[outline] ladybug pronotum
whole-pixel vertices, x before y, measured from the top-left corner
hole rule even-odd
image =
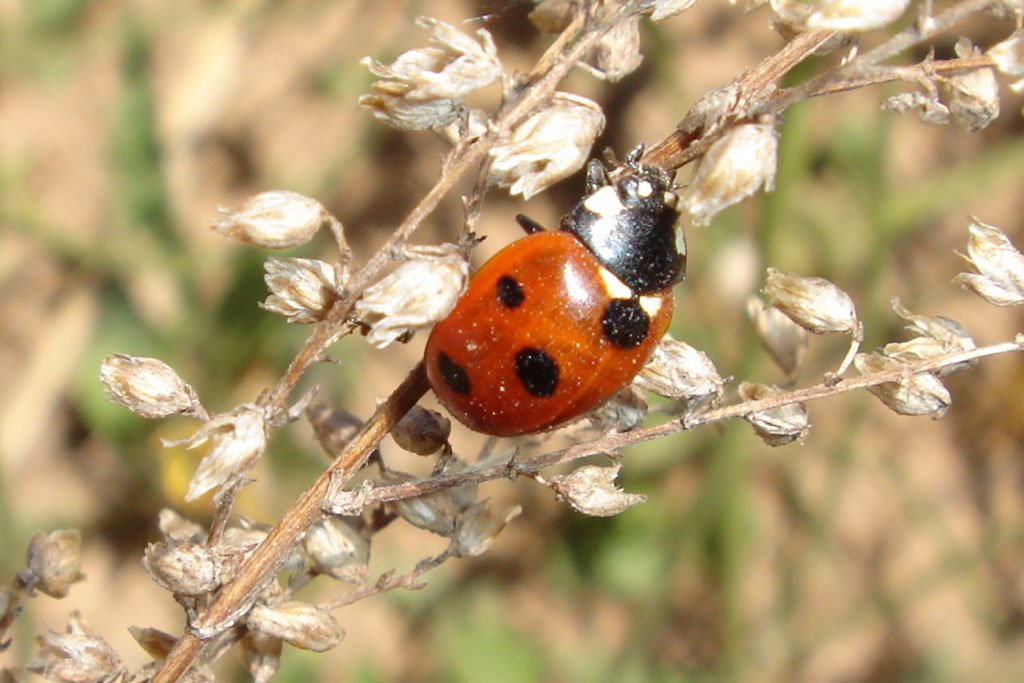
[[[528,235],[500,251],[476,272],[452,312],[434,327],[425,349],[426,371],[434,393],[451,414],[473,430],[493,435],[511,436],[553,429],[596,407],[627,385],[645,364],[670,324],[674,303],[671,287],[685,277],[685,244],[669,175],[659,168],[639,163],[640,147],[629,156],[621,178],[612,183],[601,163],[593,159],[587,167],[587,194],[561,222],[559,231],[549,231],[524,216],[516,217]]]

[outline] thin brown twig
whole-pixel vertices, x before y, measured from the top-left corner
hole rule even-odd
[[[844,379],[837,383],[830,379],[813,386],[792,390],[780,395],[713,408],[695,415],[684,416],[662,424],[629,432],[611,434],[590,442],[551,452],[525,460],[514,460],[423,480],[343,492],[327,502],[329,510],[344,510],[344,514],[353,514],[359,507],[417,497],[460,486],[478,484],[496,479],[532,475],[544,469],[583,458],[616,451],[628,446],[688,430],[787,406],[830,397],[879,385],[908,379],[916,375],[995,355],[1024,351],[1024,335],[1017,340],[915,362],[895,369]]]
[[[413,569],[403,574],[396,575],[394,570],[382,574],[374,584],[361,587],[352,591],[333,601],[322,605],[324,609],[335,610],[363,599],[399,588],[405,588],[411,590],[422,588],[424,584],[417,582],[418,577],[436,568],[452,557],[451,553],[447,550],[438,555],[427,558],[417,563]]]

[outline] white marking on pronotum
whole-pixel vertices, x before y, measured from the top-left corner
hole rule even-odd
[[[609,297],[615,299],[625,299],[633,297],[633,293],[629,286],[627,285],[613,273],[605,267],[599,267],[599,274]]]
[[[652,194],[653,190],[653,186],[647,181],[641,181],[637,187],[637,192],[639,196],[644,198],[648,197]]]
[[[664,300],[660,297],[652,296],[641,296],[639,299],[641,307],[648,315],[649,317],[654,318],[660,310]]]
[[[610,186],[605,186],[600,189],[589,196],[583,201],[583,206],[590,211],[602,218],[615,217],[624,210],[623,206],[614,187]]]

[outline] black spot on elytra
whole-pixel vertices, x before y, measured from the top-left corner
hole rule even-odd
[[[613,299],[606,306],[601,319],[603,333],[610,343],[619,348],[630,349],[639,345],[647,336],[650,320],[637,299]]]
[[[507,308],[512,309],[517,307],[523,303],[525,296],[522,287],[518,281],[511,276],[505,275],[500,277],[497,283],[497,296],[499,301]]]
[[[518,377],[527,391],[534,396],[541,397],[551,396],[556,389],[559,379],[559,372],[557,363],[549,354],[542,350],[534,347],[525,347],[516,354],[515,361],[515,369]]]
[[[438,357],[438,366],[442,378],[449,388],[456,393],[464,395],[468,395],[471,390],[471,386],[468,375],[464,368],[457,363],[449,356],[442,351]]]

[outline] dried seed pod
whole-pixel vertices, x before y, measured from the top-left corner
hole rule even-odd
[[[510,521],[521,514],[521,507],[517,505],[506,508],[500,512],[496,512],[485,499],[469,507],[459,521],[458,528],[451,545],[451,553],[458,557],[474,557],[484,554],[494,543],[498,535]]]
[[[181,379],[169,365],[155,358],[131,356],[119,353],[114,353],[107,356],[101,365],[100,378],[112,401],[127,408],[141,417],[153,419],[178,414],[201,416],[203,411],[195,390]]]
[[[695,4],[696,0],[653,0],[647,3],[651,9],[651,20],[658,21],[677,15],[690,8]]]
[[[414,405],[399,421],[392,430],[391,434],[396,443],[404,450],[420,455],[430,455],[435,453],[446,445],[451,432],[451,423],[449,419],[437,411]]]
[[[735,126],[713,143],[695,168],[689,184],[681,197],[681,206],[691,214],[693,225],[707,225],[714,216],[722,210],[745,199],[763,186],[765,191],[773,191],[777,162],[778,134],[773,123],[749,123]]]
[[[344,447],[359,430],[363,422],[350,412],[333,408],[325,403],[317,403],[309,406],[305,412],[319,444],[326,454],[333,459]]]
[[[181,543],[189,542],[194,543],[199,543],[205,540],[206,534],[202,526],[182,516],[170,508],[163,508],[158,514],[158,529],[165,540]]]
[[[968,256],[961,255],[977,273],[961,273],[953,278],[953,282],[976,293],[990,303],[999,306],[1009,306],[1024,303],[1024,256],[1014,246],[1003,232],[994,226],[984,224],[976,218],[971,217],[970,236],[967,247]]]
[[[923,123],[931,125],[947,125],[950,121],[950,111],[948,106],[940,101],[938,92],[910,91],[894,95],[886,99],[882,104],[883,109],[904,113],[916,110],[919,120]]]
[[[953,353],[969,351],[976,348],[974,341],[959,323],[943,316],[931,316],[914,314],[902,307],[897,297],[893,297],[891,304],[896,314],[912,323],[907,329],[921,335],[911,340],[886,344],[882,351],[885,356],[902,361],[910,361],[923,360]],[[938,377],[944,377],[972,366],[976,361],[965,362],[943,367],[933,372]]]
[[[253,679],[253,683],[268,683],[279,669],[282,649],[282,642],[279,638],[253,631],[247,631],[240,641],[241,652],[243,660]]]
[[[755,295],[747,300],[747,312],[753,323],[756,335],[764,348],[787,377],[794,377],[803,362],[808,343],[807,331],[779,309],[773,306],[767,306]]]
[[[193,500],[212,488],[226,486],[233,483],[253,466],[265,449],[267,436],[266,418],[264,409],[254,404],[242,404],[229,412],[214,416],[190,437],[182,440],[163,442],[166,447],[185,445],[189,448],[195,448],[210,440],[211,447],[200,463],[189,484],[184,500]]]
[[[166,658],[179,638],[154,628],[145,628],[130,626],[128,629],[133,638],[137,641],[142,648],[156,660],[160,661]]]
[[[644,60],[640,48],[639,16],[634,16],[617,24],[600,39],[587,58],[599,71],[600,76],[610,82],[616,82],[637,69]]]
[[[264,279],[271,293],[266,300],[259,303],[260,307],[270,312],[285,316],[289,323],[314,323],[324,319],[331,306],[339,296],[344,284],[337,281],[337,270],[330,264],[318,259],[302,258],[270,258],[264,264],[265,274]]]
[[[313,605],[296,601],[289,601],[272,606],[260,604],[255,605],[246,617],[246,624],[251,630],[280,639],[298,648],[322,653],[332,648],[340,642],[344,636],[344,631],[328,611]]]
[[[1018,28],[1006,39],[989,48],[985,54],[993,60],[998,70],[1005,75],[1015,77],[1024,75],[1024,28]],[[1013,83],[1010,87],[1016,92],[1020,92],[1024,87],[1024,79]]]
[[[359,98],[358,105],[372,111],[375,117],[394,127],[407,130],[421,130],[444,127],[453,122],[463,107],[460,98],[471,92],[485,87],[502,77],[502,69],[492,38],[486,30],[478,30],[479,43],[444,22],[421,16],[416,24],[431,31],[432,46],[405,52],[389,65],[367,57],[360,61],[375,75],[383,79],[372,84],[370,91]]]
[[[291,191],[268,191],[250,197],[236,210],[219,209],[224,215],[211,226],[213,230],[239,242],[268,249],[283,249],[302,245],[309,241],[324,224],[332,222],[329,212],[316,200]],[[336,236],[340,235],[340,231],[336,231]]]
[[[749,414],[743,417],[753,426],[755,432],[770,446],[783,446],[795,440],[803,441],[810,429],[806,406],[802,403],[795,403],[781,406]],[[739,395],[746,401],[766,399],[785,395],[785,391],[777,387],[766,385],[743,382],[739,388]]]
[[[444,491],[397,501],[395,505],[399,515],[408,523],[418,528],[424,529],[445,537],[451,537],[456,531],[462,510],[447,491]]]
[[[773,268],[768,268],[766,282],[763,292],[770,300],[771,305],[775,306],[802,327],[815,334],[854,332],[858,326],[858,319],[854,305],[850,297],[832,282],[820,277],[807,277],[783,273]]]
[[[982,67],[968,71],[952,74],[945,84],[946,96],[950,111],[956,121],[962,125],[970,132],[976,132],[986,127],[1000,115],[999,87],[993,67]],[[960,38],[954,48],[958,57],[965,58],[982,55],[982,51],[966,38]]]
[[[665,338],[660,341],[651,358],[634,380],[635,385],[645,390],[666,398],[691,402],[714,396],[720,396],[723,390],[724,383],[713,363],[705,353],[681,341]]]
[[[776,14],[791,23],[797,23],[804,31],[819,31],[830,30],[848,32],[861,32],[883,28],[901,17],[909,4],[909,0],[817,0],[808,7],[805,3],[789,2],[777,0],[772,4]]]
[[[604,434],[612,431],[623,432],[631,431],[640,427],[646,418],[648,410],[648,404],[644,393],[638,388],[631,384],[617,392],[603,404],[590,412],[587,417],[591,424]]]
[[[311,562],[314,571],[328,575],[340,581],[362,584],[366,579],[370,554],[370,543],[349,521],[335,517],[326,517],[311,526],[303,538],[302,544]]]
[[[605,119],[599,105],[588,99],[568,93],[557,92],[548,105],[531,115],[516,127],[509,140],[493,147],[489,152],[491,159],[490,182],[509,188],[511,195],[519,194],[528,199],[581,168],[588,158],[594,141],[604,128]]]
[[[122,663],[113,648],[101,638],[87,634],[85,625],[78,613],[73,612],[65,634],[49,633],[35,638],[40,650],[37,656],[26,665],[26,669],[42,676],[51,681],[72,682],[87,681],[115,681],[127,673]]]
[[[397,340],[405,340],[417,330],[440,320],[447,316],[464,290],[468,276],[468,260],[456,245],[446,244],[438,247],[408,248],[412,259],[401,264],[390,274],[367,289],[355,306],[355,317],[370,328],[367,336],[369,343],[378,348],[382,348]]]
[[[162,587],[178,595],[194,596],[207,593],[218,587],[224,581],[220,558],[212,550],[204,545],[187,543],[181,544],[160,542],[148,544],[143,559],[143,565],[155,582]]]
[[[936,419],[942,417],[952,402],[952,397],[940,380],[933,374],[928,372],[911,374],[908,368],[907,376],[895,381],[872,386],[868,390],[896,413],[906,415],[932,415]],[[861,373],[866,375],[906,367],[906,362],[878,354],[857,354],[854,364]]]
[[[540,481],[554,490],[560,499],[566,500],[576,511],[589,516],[607,517],[618,515],[634,505],[647,501],[644,495],[627,493],[614,485],[622,466],[618,465],[603,467],[590,465],[579,467],[570,474],[553,476],[547,481]]]
[[[27,569],[37,581],[35,588],[54,598],[61,598],[67,595],[71,584],[82,580],[80,559],[81,535],[77,529],[65,529],[49,533],[37,532],[30,539],[27,552]]]

